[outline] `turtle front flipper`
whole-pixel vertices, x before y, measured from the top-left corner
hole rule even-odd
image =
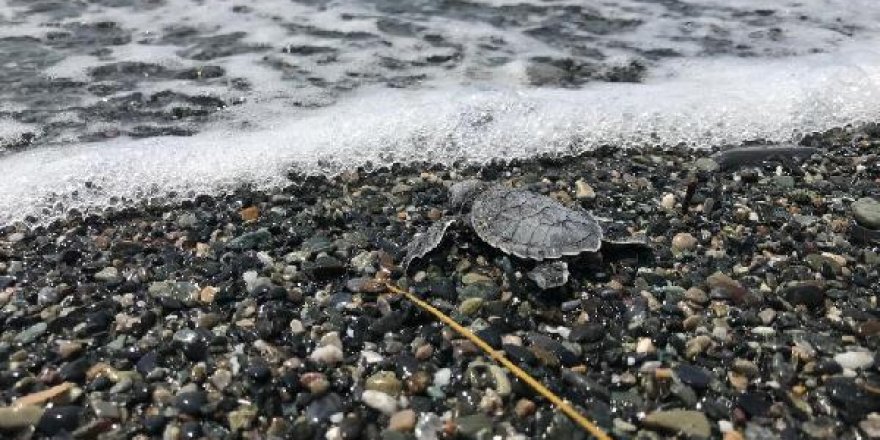
[[[438,247],[442,242],[449,227],[459,222],[459,217],[453,217],[436,222],[423,232],[417,233],[407,245],[407,253],[402,262],[405,271],[408,270],[409,266],[414,260],[422,258]]]

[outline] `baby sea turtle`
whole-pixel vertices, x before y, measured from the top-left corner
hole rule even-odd
[[[491,186],[475,180],[469,180],[452,185],[449,191],[449,199],[454,208],[465,210],[469,205],[470,213],[437,222],[424,232],[417,234],[408,246],[404,264],[406,268],[414,260],[425,256],[439,245],[449,227],[455,224],[470,226],[480,239],[505,253],[525,259],[540,261],[598,251],[602,245],[603,229],[591,214],[585,211],[567,207],[552,198],[527,191],[496,185]]]

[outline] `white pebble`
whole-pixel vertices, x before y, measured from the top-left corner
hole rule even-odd
[[[758,327],[754,327],[751,331],[752,333],[758,335],[767,336],[775,334],[775,330],[771,327],[765,326],[756,326]]]
[[[850,351],[835,355],[834,360],[844,368],[856,370],[857,369],[867,368],[874,364],[874,357],[872,353],[864,351]]]
[[[296,319],[292,319],[290,323],[290,327],[291,331],[294,335],[298,335],[304,333],[305,329],[303,324],[300,320]]]
[[[342,342],[339,336],[338,332],[329,332],[321,337],[319,345],[324,346],[335,346],[342,349]]]
[[[434,379],[433,381],[434,385],[441,387],[445,386],[449,384],[451,379],[451,370],[448,368],[443,368],[436,371],[434,375]]]
[[[391,396],[383,392],[372,390],[365,390],[362,395],[361,399],[366,405],[383,413],[383,414],[390,415],[397,411],[397,401]]]
[[[671,193],[667,193],[661,198],[660,205],[665,209],[670,210],[674,209],[676,202],[675,196]]]
[[[314,362],[327,365],[332,365],[342,361],[344,356],[343,352],[339,347],[332,345],[328,345],[326,346],[318,347],[311,353],[310,358]]]
[[[361,358],[368,364],[372,364],[381,362],[384,358],[382,355],[374,351],[368,350],[363,350],[361,353]]]

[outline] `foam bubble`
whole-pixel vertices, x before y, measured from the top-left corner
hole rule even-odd
[[[739,58],[696,60],[674,68],[661,69],[642,84],[594,84],[580,90],[448,85],[417,91],[365,89],[327,108],[311,111],[294,111],[280,101],[256,102],[228,110],[229,119],[191,138],[118,139],[104,143],[39,148],[0,158],[0,224],[32,215],[47,219],[69,208],[87,209],[109,205],[114,198],[140,198],[175,191],[183,194],[219,191],[245,181],[263,187],[284,183],[286,171],[292,166],[308,172],[328,172],[327,162],[346,167],[371,162],[426,160],[447,163],[458,160],[475,161],[583,151],[608,142],[621,145],[686,143],[696,148],[735,143],[753,139],[784,141],[798,138],[805,130],[822,130],[858,121],[875,121],[880,115],[880,54],[867,42],[834,53],[754,62]]]
[[[7,148],[22,141],[23,137],[30,134],[33,134],[38,130],[34,125],[22,123],[8,118],[0,118],[0,153],[4,153]]]

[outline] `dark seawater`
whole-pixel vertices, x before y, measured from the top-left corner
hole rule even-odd
[[[783,143],[815,130],[876,119],[880,114],[880,6],[873,0],[812,0],[799,2],[635,0],[598,2],[489,0],[475,1],[132,1],[128,0],[76,1],[0,0],[0,224],[30,215],[49,217],[72,207],[101,207],[118,200],[176,193],[214,192],[243,181],[269,186],[282,182],[289,167],[326,173],[367,162],[483,160],[580,151],[601,144],[689,144],[697,149],[758,139]]]

